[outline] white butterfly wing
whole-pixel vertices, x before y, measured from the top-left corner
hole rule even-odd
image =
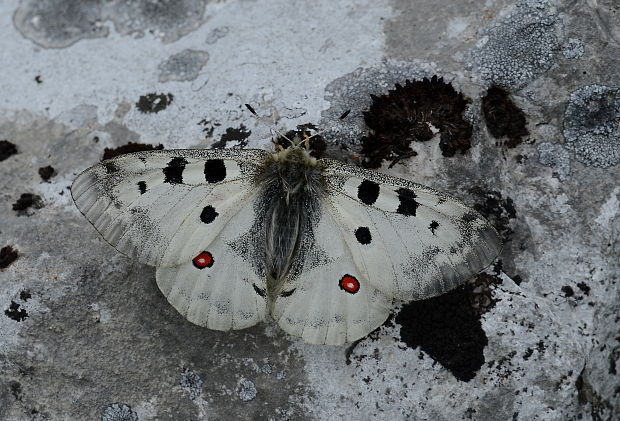
[[[501,250],[501,240],[494,228],[479,214],[456,199],[427,187],[402,179],[328,160],[323,160],[326,167],[324,173],[327,181],[330,185],[327,198],[338,216],[337,226],[352,255],[356,267],[375,287],[388,296],[404,300],[423,299],[444,293],[466,281],[491,264]]]
[[[247,205],[253,187],[252,180],[268,152],[260,150],[169,150],[141,152],[123,155],[100,163],[88,169],[78,176],[71,187],[72,195],[78,208],[110,244],[125,254],[143,263],[158,266],[174,266],[192,260],[197,253],[214,240],[237,211]]]
[[[298,261],[275,301],[272,315],[282,329],[292,335],[301,337],[304,341],[315,344],[340,345],[363,337],[382,324],[388,317],[392,301],[369,282],[367,275],[357,268],[352,251],[345,242],[339,226],[341,222],[334,218],[334,213],[327,202],[322,204],[321,214],[305,228],[298,254]]]
[[[217,330],[243,329],[251,326],[266,318],[267,310],[267,289],[264,268],[264,253],[260,254],[258,243],[250,240],[255,219],[255,207],[256,195],[254,195],[228,222],[214,239],[193,260],[174,267],[158,267],[156,274],[158,286],[171,304],[192,323]]]

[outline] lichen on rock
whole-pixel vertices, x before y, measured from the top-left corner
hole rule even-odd
[[[479,47],[472,53],[477,73],[483,80],[509,88],[520,89],[533,79],[541,75],[551,67],[560,42],[561,22],[556,12],[549,2],[543,0],[534,2],[525,0],[516,4],[513,12],[493,23],[483,30]]]
[[[571,93],[569,102],[564,115],[564,126],[565,148],[575,153],[575,158],[586,166],[606,168],[616,165],[620,162],[620,89],[601,85],[593,84],[578,89]]]

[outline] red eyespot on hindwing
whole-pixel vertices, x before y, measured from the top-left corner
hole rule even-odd
[[[339,287],[343,290],[349,293],[354,294],[359,291],[360,285],[359,281],[353,275],[346,274],[340,279],[339,283]]]
[[[195,257],[192,261],[193,265],[197,268],[200,269],[204,269],[204,268],[213,266],[214,262],[214,259],[211,253],[207,251],[203,251]]]

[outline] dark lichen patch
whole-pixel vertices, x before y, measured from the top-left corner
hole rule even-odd
[[[474,378],[476,373],[485,362],[483,351],[488,342],[486,335],[482,329],[480,317],[471,305],[473,294],[473,285],[464,285],[454,290],[437,297],[405,304],[400,312],[396,317],[396,322],[401,325],[400,337],[411,348],[418,347],[452,373],[458,380],[468,381]]]
[[[591,289],[585,282],[579,282],[581,283],[577,283],[577,287],[586,295],[589,295],[589,293]]]
[[[587,166],[606,168],[620,163],[620,126],[617,121],[620,114],[620,89],[596,84],[583,87],[571,93],[569,102],[564,115],[564,128],[563,133],[565,138],[564,147],[574,152],[577,160]]]
[[[43,181],[48,181],[54,176],[58,173],[56,171],[52,166],[48,165],[49,166],[38,168],[38,172],[40,176]]]
[[[497,139],[505,137],[509,139],[503,143],[509,148],[513,148],[522,143],[523,137],[528,135],[529,133],[526,127],[526,120],[525,115],[521,109],[514,104],[506,90],[496,85],[493,85],[488,88],[486,95],[482,99],[482,111],[487,127],[492,135]]]
[[[164,148],[162,144],[157,145],[143,144],[131,142],[126,143],[128,144],[115,148],[105,148],[102,160],[105,160],[121,155],[134,152],[154,150],[163,150]]]
[[[470,297],[470,303],[476,314],[481,315],[490,311],[494,307],[498,300],[493,297],[493,286],[501,284],[502,282],[501,278],[495,275],[491,275],[486,273],[479,273],[472,283],[472,294]]]
[[[318,128],[314,124],[306,123],[297,126],[296,130],[290,130],[285,133],[286,138],[282,136],[277,137],[274,142],[278,146],[286,149],[291,146],[291,142],[286,139],[297,140],[309,139],[308,144],[308,148],[310,155],[317,159],[323,157],[327,148],[327,143],[321,135],[312,136],[317,132]]]
[[[9,308],[5,310],[5,315],[16,322],[20,322],[26,319],[28,315],[27,311],[19,304],[12,300]]]
[[[364,113],[364,120],[370,130],[370,134],[362,138],[362,147],[361,152],[364,156],[363,166],[370,168],[378,168],[385,159],[394,163],[402,159],[417,155],[410,145],[412,141],[425,142],[434,137],[433,127],[440,133],[440,146],[443,156],[452,157],[458,152],[465,153],[471,146],[472,125],[462,117],[469,100],[461,93],[456,91],[450,83],[446,83],[435,75],[430,79],[426,78],[413,81],[407,80],[404,86],[396,84],[394,90],[389,90],[387,95],[377,96],[371,95],[372,103],[369,110]]]
[[[524,352],[522,356],[523,360],[528,360],[532,355],[534,351],[533,349],[528,347],[525,352]]]
[[[7,140],[0,140],[0,161],[3,161],[15,154],[17,154],[17,150],[16,145]]]
[[[484,216],[497,230],[504,241],[510,240],[513,231],[510,226],[510,220],[516,218],[516,211],[513,200],[509,197],[503,198],[501,192],[490,190],[485,190],[477,186],[470,189],[471,193],[480,198],[481,202],[475,204],[474,209]]]
[[[561,287],[561,290],[564,295],[564,297],[570,297],[574,296],[574,291],[572,287],[567,285]]]
[[[165,94],[150,93],[140,97],[138,102],[136,104],[136,108],[143,113],[157,113],[167,108],[172,102],[174,97],[171,93]]]
[[[23,193],[17,201],[12,205],[12,209],[17,212],[18,216],[26,215],[29,216],[27,212],[29,208],[40,209],[44,207],[44,203],[40,196],[32,193]]]
[[[247,146],[249,136],[251,135],[251,131],[246,128],[242,123],[239,128],[227,128],[225,133],[221,137],[219,141],[215,142],[212,146],[213,149],[221,149],[225,148],[229,142],[234,143],[233,147],[238,148],[243,148]]]
[[[0,269],[6,268],[17,259],[19,255],[17,250],[11,246],[7,245],[0,249]]]
[[[215,128],[221,126],[221,123],[215,122],[210,121],[212,120],[203,119],[198,123],[202,128],[202,132],[205,134],[205,138],[208,139],[212,138]]]
[[[32,298],[32,295],[30,291],[31,290],[25,289],[21,291],[19,295],[21,300],[25,302]]]

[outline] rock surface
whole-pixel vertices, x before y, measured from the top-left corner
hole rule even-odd
[[[378,0],[293,2],[284,0],[166,1],[130,0],[5,0],[0,7],[2,90],[0,102],[0,184],[3,210],[0,215],[0,420],[318,420],[351,419],[515,420],[620,419],[620,258],[620,11],[614,1],[565,2],[545,0],[437,1]],[[497,263],[471,283],[432,301],[396,304],[389,322],[363,340],[346,347],[314,347],[286,335],[271,321],[237,332],[215,332],[190,324],[171,307],[156,286],[154,269],[129,260],[104,242],[72,204],[69,187],[77,174],[119,148],[150,148],[271,147],[268,126],[255,120],[242,104],[249,103],[282,132],[309,124],[326,129],[327,155],[355,163],[362,138],[369,133],[362,114],[372,105],[370,94],[385,95],[396,83],[440,76],[470,101],[464,116],[473,128],[469,150],[444,158],[439,147],[439,136],[409,145],[416,153],[380,170],[446,191],[484,213],[505,238],[505,247]],[[526,116],[528,135],[512,149],[490,134],[481,111],[482,98],[493,83],[503,87]],[[54,176],[44,181],[38,169],[51,166]],[[336,121],[348,109],[353,110],[346,120]]]

